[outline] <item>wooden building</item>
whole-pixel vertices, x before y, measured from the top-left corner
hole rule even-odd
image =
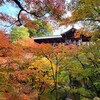
[[[74,28],[72,28],[66,32],[61,34],[61,35],[48,36],[42,37],[38,37],[34,38],[34,41],[38,43],[49,43],[55,45],[59,44],[57,43],[62,43],[66,45],[71,44],[75,44],[79,45],[83,43],[81,42],[88,42],[89,41],[91,37],[87,37],[83,35],[78,35],[80,36],[76,37],[75,34],[77,30]]]

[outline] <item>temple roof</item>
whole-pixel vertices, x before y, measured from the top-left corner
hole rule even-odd
[[[71,28],[71,29],[61,34],[62,37],[73,38],[74,38],[74,34],[76,30],[75,28]]]
[[[35,42],[40,43],[44,42],[45,43],[58,43],[65,42],[66,39],[70,40],[68,39],[75,40],[79,40],[80,39],[80,35],[77,39],[75,36],[76,29],[75,28],[71,28],[71,29],[66,32],[65,32],[60,35],[49,36],[39,37],[35,37],[34,40]],[[89,39],[89,38],[83,35],[81,37],[83,41],[88,41]]]
[[[58,42],[59,43],[64,42],[64,40],[61,35],[57,35],[55,36],[50,36],[38,37],[34,38],[34,41],[39,43],[43,43],[41,42],[46,43],[51,43]]]
[[[52,36],[47,36],[41,37],[37,37],[33,38],[36,40],[37,39],[47,39],[58,38],[62,38],[62,36],[60,35],[56,35]]]
[[[64,33],[60,35],[49,36],[39,37],[35,37],[34,40],[35,42],[42,43],[42,42],[47,43],[57,42],[58,43],[65,42],[65,38],[66,36],[68,40],[69,39],[74,38],[74,34],[76,30],[75,28],[71,28],[71,29]]]

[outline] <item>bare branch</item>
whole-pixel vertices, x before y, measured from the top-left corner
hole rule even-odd
[[[18,6],[21,10],[25,10],[24,9],[18,0],[14,0],[14,1]]]
[[[20,15],[22,11],[22,9],[21,9],[18,14],[18,21],[21,26],[22,24],[20,20]]]

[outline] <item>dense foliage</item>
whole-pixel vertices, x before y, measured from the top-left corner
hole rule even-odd
[[[19,40],[19,39],[24,40],[28,39],[29,37],[28,29],[24,27],[19,27],[15,26],[12,28],[11,37],[10,37],[12,42],[15,42]]]
[[[12,30],[10,36],[6,36],[4,31],[0,30],[0,100],[65,100],[69,98],[73,100],[95,100],[100,98],[100,42],[100,33],[99,24],[100,20],[99,17],[100,11],[99,7],[100,3],[99,0],[71,0],[67,9],[71,9],[69,10],[72,11],[72,16],[67,18],[62,18],[62,16],[65,11],[65,0],[0,0],[0,6],[3,6],[3,4],[11,4],[15,7],[19,9],[17,16],[17,19],[5,14],[2,12],[0,12],[0,18],[4,23],[8,22],[12,25],[17,25],[12,27]],[[76,44],[71,44],[66,46],[60,43],[58,46],[53,46],[50,44],[38,44],[33,41],[33,36],[41,36],[48,35],[52,34],[52,29],[50,25],[45,22],[46,14],[49,14],[48,20],[49,19],[57,20],[60,19],[60,23],[65,25],[70,23],[74,23],[78,21],[85,23],[86,28],[88,25],[88,31],[81,29],[76,31],[75,38],[80,37],[80,35],[91,36],[90,45],[85,44],[80,46],[74,45]]]
[[[86,30],[89,30],[89,32],[94,31],[99,31],[100,34],[100,1],[98,0],[69,0],[71,1],[67,7],[67,9],[71,12],[72,16],[63,18],[61,21],[61,24],[67,25],[77,23],[80,25],[80,23],[82,24],[81,27],[84,26],[82,27]]]
[[[53,33],[53,31],[50,25],[48,24],[47,23],[47,22],[37,19],[35,20],[34,20],[30,23],[33,23],[29,26],[29,22],[26,27],[29,27],[28,33],[29,32],[30,33],[30,37],[34,37],[45,36],[52,35]],[[34,28],[34,26],[35,26],[35,27]]]
[[[58,19],[63,15],[61,14],[65,13],[65,0],[29,0],[31,1],[27,0],[1,0],[0,2],[0,6],[3,6],[3,4],[9,4],[7,5],[11,4],[14,8],[18,8],[18,14],[16,16],[17,18],[12,17],[12,14],[11,16],[9,11],[9,14],[5,14],[4,12],[0,12],[0,19],[4,21],[6,21],[12,24],[15,24],[19,26],[19,25],[23,25],[27,22],[26,21],[30,19],[31,21],[31,18],[41,18],[42,20],[42,17],[46,18],[45,14],[46,16],[46,14],[50,16],[54,19]],[[23,18],[27,18],[27,20],[26,20]]]
[[[38,44],[33,41],[33,39],[28,38],[27,40],[21,39],[15,41],[17,42],[9,42],[9,41],[5,36],[1,30],[0,35],[0,96],[3,100],[7,99],[8,100],[16,100],[19,98],[22,100],[26,99],[27,100],[45,100],[43,99],[50,100],[59,100],[57,99],[65,100],[65,98],[70,98],[74,100],[81,100],[85,99],[91,100],[95,97],[100,97],[100,80],[99,82],[100,74],[100,63],[99,59],[100,51],[99,53],[100,46],[98,43],[98,39],[91,45],[90,46],[86,45],[78,46],[72,44],[67,46],[66,46],[59,44],[59,45],[55,47],[50,45],[51,44]],[[6,42],[1,42],[4,41]]]

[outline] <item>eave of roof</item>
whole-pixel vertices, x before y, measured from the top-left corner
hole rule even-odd
[[[48,36],[40,37],[35,37],[34,40],[36,40],[39,39],[37,40],[42,39],[47,39],[58,38],[62,38],[62,36],[60,35],[56,35],[52,36]]]

